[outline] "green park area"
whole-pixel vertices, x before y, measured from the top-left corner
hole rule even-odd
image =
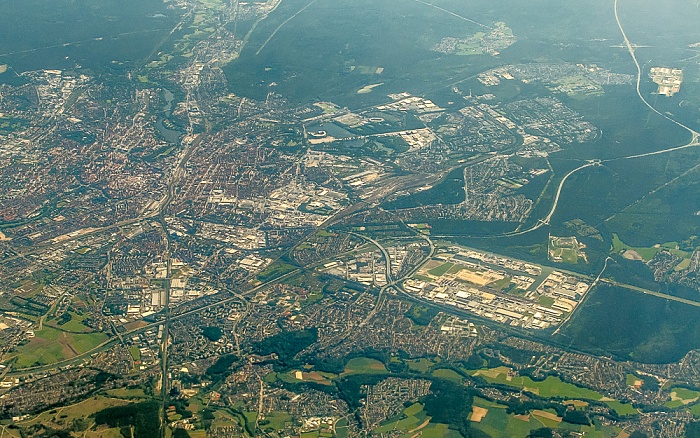
[[[281,261],[275,261],[257,275],[259,281],[266,282],[279,277],[293,271],[297,268],[295,266]]]

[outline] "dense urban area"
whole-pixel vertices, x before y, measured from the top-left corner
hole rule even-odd
[[[596,169],[660,152],[594,159],[570,155],[555,163],[570,147],[603,141],[605,132],[575,104],[644,83],[666,98],[685,93],[682,68],[641,66],[639,75],[591,62],[504,62],[520,36],[504,21],[482,24],[421,0],[420,5],[462,18],[479,31],[430,40],[425,52],[448,59],[488,58],[494,62],[467,81],[454,81],[434,94],[409,91],[381,93],[388,67],[347,64],[345,73],[369,78],[351,97],[372,96],[372,103],[361,106],[331,99],[294,100],[265,82],[263,99],[248,98],[229,85],[227,66],[241,57],[257,25],[272,17],[283,1],[168,0],[162,8],[180,20],[145,62],[102,72],[81,68],[16,71],[0,57],[0,78],[15,75],[0,88],[0,436],[15,437],[543,437],[700,437],[700,327],[666,328],[671,338],[603,348],[592,338],[613,336],[586,317],[591,307],[623,325],[638,317],[609,295],[651,300],[686,322],[700,311],[700,251],[696,236],[644,246],[609,232],[617,213],[600,222],[557,215],[579,170]],[[675,149],[691,150],[699,138],[668,112],[653,111],[693,133],[691,142]],[[674,177],[647,197],[695,170],[689,158]],[[504,240],[537,236],[513,250]],[[623,276],[628,266],[645,274],[644,281]],[[533,87],[530,93],[501,92],[519,87]],[[286,21],[258,49],[263,50]]]

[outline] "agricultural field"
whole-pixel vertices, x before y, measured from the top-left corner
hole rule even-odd
[[[81,315],[72,311],[70,311],[65,313],[71,317],[66,322],[62,322],[66,319],[52,319],[46,322],[51,326],[60,330],[69,331],[69,332],[86,333],[94,330],[82,323],[89,318],[89,314],[85,314]]]
[[[549,376],[543,381],[534,381],[528,377],[513,376],[509,375],[510,369],[506,367],[499,367],[490,369],[471,371],[468,372],[474,376],[480,376],[490,383],[496,383],[523,389],[546,398],[553,397],[559,397],[569,399],[584,399],[599,400],[604,397],[600,393],[568,383],[561,381],[558,377]]]
[[[506,406],[475,397],[472,414],[470,415],[471,426],[486,433],[492,437],[526,437],[533,430],[539,429],[547,426],[532,415],[515,415],[506,413]]]
[[[50,364],[76,356],[92,349],[108,339],[107,334],[99,333],[79,334],[64,332],[45,325],[42,330],[37,330],[34,337],[27,343],[18,347],[14,352],[10,353],[3,359],[5,362],[14,360],[14,368],[20,368]]]
[[[687,405],[693,404],[699,400],[700,400],[700,391],[696,391],[678,387],[674,387],[670,389],[670,400],[663,405],[670,408],[677,408],[682,406]]]
[[[636,415],[640,412],[629,403],[622,403],[618,401],[606,401],[605,403],[609,408],[614,409],[616,413],[620,416]]]
[[[462,376],[453,370],[449,369],[446,369],[437,369],[433,371],[432,376],[439,378],[450,380],[457,382],[461,382],[464,378]]]
[[[387,420],[374,430],[374,434],[386,433],[393,431],[400,431],[404,433],[403,437],[410,437],[418,435],[422,437],[447,438],[456,438],[460,436],[457,432],[448,428],[448,425],[440,423],[430,423],[431,417],[427,416],[426,412],[423,410],[424,406],[419,403],[415,403],[405,408],[403,412],[395,417]]]
[[[89,417],[93,414],[106,408],[125,405],[130,403],[129,401],[99,396],[96,396],[76,404],[44,412],[37,416],[30,419],[17,423],[22,427],[27,427],[35,424],[39,424],[60,430],[65,429],[74,428],[78,430],[86,430],[95,422]],[[112,429],[107,429],[103,427],[93,431],[88,431],[82,436],[94,438],[101,437],[116,437],[120,436],[118,428]]]
[[[427,358],[421,358],[414,360],[406,360],[405,362],[409,369],[412,370],[417,371],[421,373],[426,373],[436,363],[431,360]]]
[[[510,438],[527,437],[531,431],[546,427],[553,429],[558,429],[581,433],[585,436],[593,436],[603,438],[612,438],[620,436],[621,429],[615,427],[598,425],[586,426],[572,424],[564,422],[553,410],[535,410],[526,415],[507,414],[506,406],[477,397],[474,397],[473,413],[470,416],[471,426],[486,433],[491,437],[502,438]]]
[[[616,233],[614,233],[612,243],[613,246],[612,251],[613,253],[620,254],[624,257],[631,260],[640,260],[647,262],[652,259],[660,250],[666,250],[683,259],[682,263],[689,265],[690,261],[691,253],[678,249],[678,242],[668,242],[661,244],[657,244],[650,247],[635,247],[625,244]]]

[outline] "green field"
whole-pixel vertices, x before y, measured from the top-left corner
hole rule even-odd
[[[700,399],[700,392],[679,387],[674,387],[669,390],[669,392],[671,395],[671,400],[667,401],[664,405],[666,407],[673,408],[677,408],[686,405],[692,404],[696,402]]]
[[[648,261],[652,259],[656,254],[659,250],[659,248],[654,248],[632,247],[626,244],[620,240],[617,234],[613,233],[613,247],[612,251],[615,253],[621,253],[627,250],[631,250],[636,252],[641,256],[644,261]]]
[[[616,413],[621,416],[635,415],[639,413],[631,404],[627,403],[622,403],[618,401],[608,401],[610,402],[605,402],[608,407],[615,410]]]
[[[429,270],[428,273],[436,277],[439,277],[443,275],[451,269],[454,265],[453,263],[446,262],[441,265]]]
[[[422,358],[414,360],[406,360],[405,362],[409,369],[423,373],[427,373],[428,371],[435,363],[429,359],[425,358]]]
[[[282,412],[272,412],[265,415],[264,419],[259,422],[263,431],[269,427],[275,430],[283,430],[285,427],[285,423],[291,421],[292,417],[288,413]]]
[[[497,383],[522,389],[539,395],[546,398],[579,399],[600,400],[604,397],[598,392],[561,381],[558,377],[549,376],[543,381],[534,381],[528,377],[519,377],[513,376],[509,381],[507,377],[507,368],[502,367],[488,370],[481,370],[485,374],[480,374],[474,371],[474,375],[479,375],[490,383]],[[607,406],[616,411],[619,416],[634,415],[639,412],[630,404],[617,401],[606,401]],[[546,418],[542,422],[547,422]]]
[[[562,429],[585,433],[583,436],[590,436],[598,438],[613,438],[619,435],[620,429],[608,426],[581,426],[562,422],[555,418],[555,410],[533,411],[530,415],[518,416],[507,413],[506,406],[477,397],[475,397],[473,405],[489,410],[486,416],[479,422],[471,422],[471,427],[481,430],[492,437],[501,438],[523,438],[528,436],[531,431],[545,427],[553,429]]]
[[[135,398],[146,398],[147,396],[142,388],[137,388],[129,389],[127,388],[120,388],[116,389],[105,391],[105,393],[112,397],[128,399]]]
[[[20,423],[24,427],[40,424],[46,425],[50,427],[55,427],[62,428],[75,422],[83,422],[90,424],[90,416],[95,413],[106,408],[117,406],[126,405],[130,403],[129,401],[99,396],[95,396],[81,402],[61,408],[59,411],[55,410],[50,410],[42,413],[29,421]],[[109,437],[114,436],[121,436],[115,428],[116,435],[109,433],[111,429],[101,436]],[[85,435],[89,437],[94,435]]]
[[[257,275],[258,280],[265,282],[269,281],[290,272],[295,270],[297,268],[295,266],[290,264],[279,261],[275,261]]]
[[[700,403],[695,403],[697,404],[694,404],[688,408],[688,411],[692,413],[696,418],[700,418]]]
[[[382,422],[374,431],[375,434],[386,433],[393,431],[398,431],[405,434],[401,436],[407,438],[415,436],[438,438],[457,438],[461,436],[455,430],[450,430],[448,424],[436,423],[430,423],[430,418],[423,409],[423,405],[419,403],[414,403],[403,410],[403,412],[395,417]]]
[[[506,407],[498,404],[497,407],[488,408],[488,412],[481,422],[472,422],[470,426],[482,431],[495,438],[503,438],[526,437],[533,430],[545,427],[543,423],[530,416],[528,421],[524,420],[506,412]]]
[[[95,330],[83,324],[83,321],[89,317],[88,313],[84,315],[79,315],[74,312],[70,312],[71,320],[64,324],[58,325],[61,329],[74,332],[88,332]],[[57,322],[53,320],[52,324],[57,324]]]
[[[496,383],[514,387],[526,390],[547,398],[552,397],[557,397],[569,399],[581,399],[600,400],[603,396],[598,392],[561,381],[558,377],[549,376],[543,381],[534,381],[527,376],[523,377],[515,376],[508,380],[508,368],[501,367],[493,369],[470,371],[474,376],[480,376],[490,383]]]
[[[461,382],[463,379],[463,377],[453,370],[449,369],[438,369],[433,371],[432,375],[439,378],[456,381],[457,382]]]
[[[553,298],[549,296],[543,296],[545,295],[538,297],[538,300],[539,304],[543,306],[548,307],[552,306],[556,300]]]
[[[134,345],[133,345],[129,347],[129,351],[134,361],[139,361],[141,357],[141,355],[140,351],[138,347]]]
[[[635,251],[646,262],[652,259],[657,253],[663,249],[668,251],[674,255],[683,259],[681,263],[687,267],[690,263],[690,259],[691,253],[678,249],[678,242],[668,242],[650,247],[633,247],[624,243],[615,232],[613,235],[613,242],[612,240],[613,247],[612,252],[619,254],[627,250]]]
[[[14,353],[10,353],[5,359],[5,361],[16,357],[15,368],[24,368],[34,366],[51,364],[87,352],[109,338],[104,333],[76,334],[63,332],[48,326],[44,326],[42,330],[35,332],[35,337],[30,340],[27,344],[19,346]]]
[[[388,373],[383,363],[374,359],[360,357],[351,359],[346,365],[343,375],[360,374],[379,374]]]

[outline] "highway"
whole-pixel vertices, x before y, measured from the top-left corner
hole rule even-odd
[[[415,233],[428,242],[430,250],[426,258],[421,262],[417,263],[413,269],[400,278],[394,280],[391,271],[391,260],[387,250],[377,241],[367,236],[351,232],[350,234],[352,234],[362,239],[369,241],[380,250],[386,263],[387,283],[380,290],[375,306],[367,316],[359,325],[362,326],[369,322],[374,316],[380,307],[386,291],[391,288],[395,288],[400,289],[399,284],[414,274],[426,260],[432,258],[435,252],[435,245],[429,237],[417,231],[412,229]]]
[[[642,73],[641,67],[637,59],[635,52],[635,48],[627,36],[619,18],[618,9],[618,0],[615,0],[614,5],[614,13],[616,22],[624,40],[624,43],[635,65],[637,70],[636,91],[639,97],[648,108],[660,116],[686,130],[692,134],[692,139],[690,143],[697,143],[699,134],[694,130],[672,118],[662,113],[652,106],[643,96],[640,89]],[[632,158],[632,156],[627,158]],[[684,146],[688,147],[689,145]]]
[[[551,207],[547,215],[529,227],[525,229],[509,232],[485,236],[479,235],[461,237],[485,238],[500,237],[509,237],[521,235],[529,233],[549,224],[555,212],[565,183],[570,176],[584,169],[589,167],[602,165],[607,162],[640,158],[657,155],[666,154],[685,149],[700,146],[700,133],[699,133],[686,125],[659,111],[655,108],[646,100],[641,92],[641,86],[642,70],[635,53],[635,47],[628,38],[620,21],[618,11],[618,0],[615,0],[614,5],[615,20],[623,37],[625,45],[637,69],[636,88],[636,92],[639,98],[651,111],[672,123],[682,128],[692,135],[688,143],[655,151],[602,160],[590,160],[586,163],[570,171],[564,176],[560,182]],[[453,235],[441,235],[441,237],[456,237]]]
[[[611,279],[601,279],[601,282],[615,286],[620,287],[647,295],[649,295],[665,299],[697,307],[700,307],[700,302],[666,294],[659,292],[635,286],[617,282]]]

